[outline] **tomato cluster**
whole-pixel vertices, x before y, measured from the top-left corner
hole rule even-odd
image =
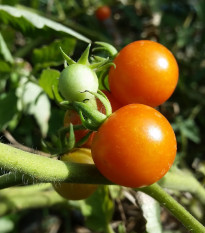
[[[108,73],[108,80],[110,91],[103,91],[111,105],[113,113],[103,120],[99,126],[97,131],[91,133],[87,141],[83,146],[91,149],[92,158],[96,166],[105,177],[116,184],[129,187],[140,187],[150,185],[156,182],[164,176],[173,164],[176,155],[177,145],[175,134],[170,124],[162,114],[153,108],[165,102],[172,94],[178,82],[178,65],[172,53],[162,45],[154,41],[140,40],[132,43],[123,48],[113,59],[114,66],[111,67]],[[64,70],[61,76],[66,78],[62,81],[63,85],[58,87],[64,98],[72,102],[78,101],[86,103],[84,100],[91,97],[93,93],[80,91],[78,87],[83,86],[83,90],[89,90],[89,78],[94,79],[94,91],[95,93],[98,85],[94,72],[89,68],[93,65],[85,68],[88,72],[71,72],[71,78],[68,78],[69,67]],[[85,118],[88,123],[90,114],[86,115],[88,110],[83,113],[83,109],[68,109],[65,115],[64,122],[64,126],[83,124],[82,119]],[[75,138],[76,142],[80,141],[90,131],[89,127],[84,129],[75,131]],[[101,100],[96,100],[96,109],[105,115],[106,112],[105,107]],[[71,189],[71,184],[62,184],[60,190]],[[76,75],[82,83],[88,84],[88,88],[83,84],[76,85],[75,80]],[[68,85],[74,90],[70,90],[71,94],[67,92],[66,85]],[[71,161],[72,152],[67,159]],[[90,95],[82,97],[81,93]],[[86,189],[90,189],[90,186],[85,185]],[[59,188],[54,187],[60,194]],[[78,95],[72,94],[76,91]],[[85,73],[90,77],[86,77]],[[73,183],[72,187],[76,187]],[[72,198],[68,195],[67,198]]]
[[[153,184],[165,175],[172,165],[176,155],[177,146],[175,134],[170,124],[162,114],[153,108],[165,102],[172,94],[177,84],[179,71],[177,63],[172,53],[162,45],[156,42],[151,41],[141,40],[132,43],[123,48],[114,59],[115,67],[111,67],[109,74],[109,85],[112,95],[124,106],[115,112],[104,122],[95,135],[91,147],[92,155],[96,166],[105,177],[117,184],[130,187],[140,187]]]

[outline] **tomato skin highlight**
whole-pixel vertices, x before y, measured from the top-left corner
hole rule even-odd
[[[80,117],[76,111],[72,110],[67,110],[64,117],[64,126],[66,127],[70,125],[71,122],[73,125],[77,125],[81,124],[81,120]],[[120,108],[122,105],[119,103],[117,101],[109,91],[103,90],[102,92],[106,95],[109,100],[112,107],[112,110],[113,112]],[[77,142],[85,136],[89,131],[86,129],[82,130],[76,130],[75,132],[75,136],[76,142]],[[92,141],[95,133],[94,131],[90,136],[86,142],[82,147],[91,148]],[[105,114],[105,108],[101,102],[97,98],[97,106],[99,111]]]
[[[112,67],[109,72],[109,83],[110,89],[114,96],[124,105],[135,103],[139,103],[155,107],[165,102],[172,94],[177,84],[179,74],[178,65],[173,55],[167,48],[160,44],[156,42],[147,40],[140,40],[129,44],[122,49],[118,54],[114,60],[116,68]]]
[[[70,200],[79,200],[84,199],[88,197],[94,193],[98,187],[98,185],[88,184],[65,183],[59,183],[61,184],[53,184],[55,191],[63,197]],[[81,149],[78,149],[73,152],[63,155],[61,159],[62,161],[66,161],[75,163],[94,164],[91,154],[91,152],[89,149],[83,148],[79,148]]]
[[[109,18],[110,18],[111,14],[111,10],[110,7],[106,6],[102,6],[98,8],[95,13],[97,19],[101,21],[103,21]]]
[[[174,161],[177,147],[175,134],[170,124],[164,116],[152,107],[140,104],[131,104],[121,108],[112,114],[102,125],[94,136],[91,148],[92,156],[96,166],[102,174],[111,181],[119,185],[135,188],[150,185],[162,178],[170,168]]]

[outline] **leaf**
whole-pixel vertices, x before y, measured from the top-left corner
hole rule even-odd
[[[137,200],[142,210],[143,215],[146,221],[147,221],[146,226],[146,232],[149,233],[162,233],[162,227],[160,223],[160,206],[158,202],[153,199],[153,198],[142,192],[137,192]]]
[[[2,217],[0,220],[0,233],[8,233],[13,231],[15,227],[14,222],[10,219],[9,219],[6,217]]]
[[[39,80],[39,84],[44,90],[48,96],[52,99],[54,99],[53,93],[52,91],[52,87],[55,94],[55,95],[59,101],[62,101],[62,99],[59,94],[58,91],[58,79],[60,75],[60,72],[58,70],[50,69],[45,69],[47,70],[43,70],[43,72],[42,72]]]
[[[16,92],[19,99],[17,104],[18,110],[22,111],[28,114],[33,115],[37,122],[41,130],[42,135],[45,137],[47,133],[48,129],[48,123],[50,116],[50,103],[48,98],[46,94],[44,93],[42,88],[36,84],[31,82],[27,82],[27,78],[22,78],[20,85],[17,89]]]
[[[0,73],[7,73],[11,71],[11,68],[7,62],[0,60]],[[2,77],[1,78],[2,80]]]
[[[85,42],[90,43],[90,40],[82,35],[67,27],[59,23],[53,21],[44,17],[24,9],[18,9],[18,8],[5,5],[0,5],[0,18],[4,23],[11,24],[15,27],[17,27],[20,29],[24,32],[31,30],[40,29],[42,30],[49,29],[53,30],[57,32],[61,32],[65,33]]]
[[[1,33],[0,34],[0,54],[2,54],[4,59],[5,59],[5,61],[12,63],[13,63],[13,58],[5,42]]]
[[[17,98],[14,92],[8,92],[10,93],[1,96],[0,99],[0,130],[5,129],[8,125],[11,120],[12,120],[15,115],[17,111]]]
[[[86,226],[96,232],[107,232],[107,229],[110,227],[109,224],[112,218],[114,207],[113,201],[110,199],[109,195],[109,191],[107,186],[100,186],[94,194],[85,200],[80,201],[81,205],[81,210],[85,217],[85,222]]]
[[[72,54],[74,50],[76,44],[76,40],[72,38],[66,38],[59,40],[59,39],[50,44],[51,45],[43,46],[42,48],[34,49],[32,57],[32,60],[35,65],[36,70],[37,69],[42,68],[46,68],[50,66],[57,66],[61,64],[63,64],[64,60],[59,48],[61,47],[67,54]]]
[[[122,187],[117,185],[109,185],[109,188],[110,194],[112,198],[113,199],[114,199],[118,198],[122,196]]]
[[[180,116],[176,118],[176,121],[172,126],[175,131],[178,131],[184,136],[195,143],[199,144],[201,140],[200,136],[200,132],[199,129],[197,125],[193,119],[184,119]]]

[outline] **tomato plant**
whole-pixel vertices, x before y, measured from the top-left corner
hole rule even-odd
[[[175,134],[170,124],[164,116],[152,107],[140,104],[131,104],[121,108],[115,112],[104,122],[95,135],[91,147],[92,155],[96,166],[103,175],[111,181],[120,185],[131,187],[140,187],[149,185],[157,181],[164,176],[171,166],[175,158],[177,148]]]
[[[109,74],[109,81],[110,89],[114,96],[124,105],[134,103],[139,103],[148,105],[154,107],[159,105],[166,101],[172,94],[175,88],[178,81],[178,66],[176,61],[172,53],[165,47],[157,42],[145,40],[139,40],[141,41],[136,41],[124,47],[119,53],[114,60],[116,67],[117,68],[111,67]]]
[[[59,90],[61,94],[66,100],[71,101],[84,101],[82,100],[93,98],[93,96],[89,93],[84,91],[86,91],[97,92],[98,88],[98,79],[94,71],[89,68],[88,66],[80,64],[73,64],[67,67],[61,72],[59,80]]]
[[[111,10],[109,6],[104,6],[106,5],[99,7],[96,11],[95,13],[96,17],[98,20],[103,21],[109,18],[110,18],[111,14]]]
[[[81,120],[79,114],[74,110],[67,110],[64,117],[64,125],[65,127],[70,125],[71,122],[74,125],[79,125],[81,124]],[[109,91],[102,90],[104,91],[102,92],[106,95],[110,102],[112,107],[112,111],[114,112],[121,107],[121,106]],[[76,142],[77,142],[85,136],[89,131],[90,130],[85,129],[83,130],[75,130],[75,138]],[[95,133],[94,131],[89,137],[85,144],[84,143],[83,147],[90,148],[91,146],[92,140]],[[105,109],[102,103],[97,99],[97,105],[98,109],[100,112],[105,113]]]
[[[58,184],[53,184],[54,189],[63,197],[70,200],[77,200],[84,199],[88,197],[96,190],[98,186],[97,185],[87,184],[83,184],[65,183],[62,183]],[[73,152],[63,155],[61,158],[62,161],[66,161],[75,163],[94,164],[92,159],[91,152],[89,149],[83,148],[79,148],[81,149],[78,149]]]

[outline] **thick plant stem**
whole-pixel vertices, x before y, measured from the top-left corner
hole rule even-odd
[[[155,183],[153,185],[141,188],[139,190],[149,195],[158,201],[161,205],[165,207],[182,223],[190,232],[197,233],[205,233],[205,227],[199,222],[181,205],[173,198],[162,189],[159,185]]]
[[[11,185],[15,185],[15,180],[17,184],[24,183],[24,179],[28,181],[28,183],[39,182],[68,182],[79,183],[102,184],[110,184],[112,183],[102,176],[94,165],[76,164],[71,163],[67,163],[62,161],[52,159],[34,154],[20,150],[10,146],[0,143],[0,165],[1,169],[13,171],[13,173],[6,174],[0,177],[0,188],[8,187],[7,182]],[[176,201],[169,195],[157,184],[152,185],[144,188],[136,189],[146,193],[156,199],[160,204],[164,206],[180,221],[184,224],[189,231],[197,233],[205,233],[205,228],[188,212]],[[202,190],[202,187],[199,188],[199,184],[195,182],[193,182],[190,178],[189,182],[192,182],[196,189],[195,196],[198,189]],[[174,179],[180,179],[180,175]],[[204,195],[202,191],[200,191],[200,195]],[[188,191],[187,189],[182,191]],[[164,182],[165,187],[166,182]]]
[[[20,178],[19,172],[28,179],[29,177],[29,183],[33,181],[34,182],[58,182],[63,181],[79,183],[107,184],[110,183],[107,179],[103,177],[94,165],[69,163],[41,156],[20,150],[10,146],[0,143],[0,166],[2,169],[6,169],[17,172],[16,174],[18,182]],[[0,189],[2,186],[5,188],[6,177],[3,177],[3,179],[0,179]],[[11,175],[10,182],[14,182],[15,175]]]

